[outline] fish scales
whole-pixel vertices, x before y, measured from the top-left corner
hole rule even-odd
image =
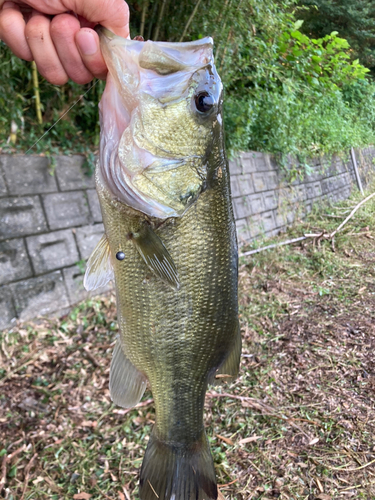
[[[91,290],[107,279],[115,279],[120,336],[113,355],[110,378],[110,391],[113,402],[129,408],[138,402],[148,382],[154,397],[156,420],[147,448],[140,475],[140,496],[142,500],[216,500],[218,495],[212,459],[204,429],[203,414],[205,394],[209,382],[219,382],[215,377],[219,372],[233,380],[237,373],[240,353],[240,336],[238,323],[237,282],[238,277],[236,232],[230,194],[229,171],[223,148],[223,133],[221,121],[221,83],[213,67],[212,44],[208,39],[190,44],[174,44],[134,45],[105,32],[101,34],[103,52],[111,73],[101,105],[102,138],[100,162],[96,171],[96,182],[106,234],[89,260],[84,285]],[[154,72],[168,82],[168,74],[185,78],[181,94],[165,91],[155,98]],[[126,83],[116,92],[110,79],[119,78],[119,67],[123,62],[112,55],[119,47],[128,67],[120,69],[127,74]],[[166,133],[162,131],[166,114],[177,124]],[[136,93],[142,85],[142,76],[146,81],[147,97]],[[134,64],[134,60],[145,65],[146,76]],[[195,58],[193,66],[187,64],[189,49]],[[187,123],[190,128],[189,134],[181,136]],[[158,131],[152,132],[152,119]],[[137,106],[137,97],[144,107]]]
[[[232,291],[237,285],[237,272],[234,227],[225,174],[216,186],[202,194],[197,202],[181,219],[172,220],[157,231],[167,247],[178,269],[181,284],[179,290],[173,290],[147,269],[128,235],[137,223],[138,214],[124,205],[120,207],[107,196],[99,194],[108,238],[112,253],[122,248],[127,258],[122,262],[115,262],[116,287],[120,329],[128,347],[128,355],[133,364],[147,374],[155,400],[158,435],[167,440],[189,440],[201,432],[203,425],[203,404],[207,381],[207,367],[216,368],[223,360],[233,340],[231,334],[237,326],[237,303]],[[180,398],[181,392],[187,395],[187,390],[192,396]],[[198,398],[199,406],[195,405]]]

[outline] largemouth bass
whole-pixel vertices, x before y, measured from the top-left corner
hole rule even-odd
[[[155,401],[156,421],[149,439],[140,474],[140,498],[145,500],[215,500],[218,495],[213,462],[204,429],[203,417],[204,401],[208,384],[237,377],[241,347],[237,299],[237,242],[231,201],[228,167],[224,151],[222,117],[222,84],[214,66],[212,38],[189,43],[173,43],[130,41],[101,28],[100,34],[102,51],[110,72],[100,104],[101,133],[99,162],[96,171],[96,184],[103,216],[105,234],[89,259],[84,282],[87,289],[92,290],[115,278],[120,335],[115,347],[110,370],[110,391],[113,402],[123,407],[132,407],[140,401],[148,381]]]

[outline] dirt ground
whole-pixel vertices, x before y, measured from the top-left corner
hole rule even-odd
[[[240,317],[243,339],[243,351],[240,377],[233,385],[209,390],[206,400],[205,420],[221,494],[229,500],[272,499],[375,499],[375,243],[374,236],[375,202],[371,201],[359,210],[335,239],[335,246],[329,241],[309,240],[240,259]],[[117,331],[114,297],[103,297],[80,304],[69,316],[59,319],[43,319],[18,325],[0,334],[0,493],[7,500],[43,499],[138,499],[138,476],[148,437],[155,419],[151,392],[147,392],[137,408],[127,411],[111,404],[108,388],[109,365]],[[347,216],[359,200],[354,198],[334,208],[325,208],[274,241],[280,241],[314,231],[332,231]]]

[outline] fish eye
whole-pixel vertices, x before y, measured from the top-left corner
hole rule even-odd
[[[197,110],[202,113],[206,113],[210,111],[213,107],[215,103],[214,97],[210,94],[206,92],[199,92],[195,97],[195,105]]]

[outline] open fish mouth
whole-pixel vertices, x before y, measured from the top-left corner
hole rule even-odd
[[[222,85],[213,62],[213,42],[211,38],[205,38],[194,42],[176,43],[128,40],[117,36],[103,28],[99,28],[101,49],[109,70],[106,87],[100,105],[101,132],[99,176],[115,198],[129,206],[147,215],[164,219],[168,217],[180,217],[197,199],[206,186],[207,174],[207,156],[210,152],[216,129],[221,127],[221,103]]]

